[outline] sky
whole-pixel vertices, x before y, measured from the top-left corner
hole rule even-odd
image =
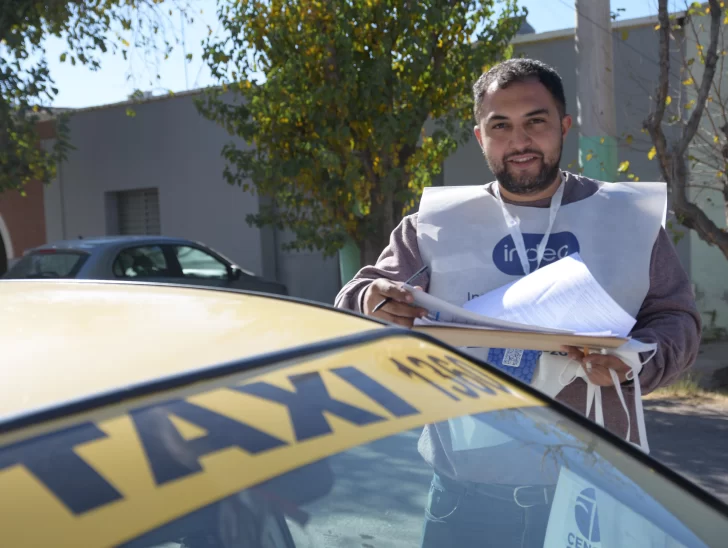
[[[106,54],[101,57],[101,69],[95,72],[84,66],[60,62],[60,56],[64,49],[64,43],[58,39],[48,39],[45,46],[51,73],[59,92],[52,106],[70,108],[83,108],[125,101],[137,89],[159,95],[169,91],[178,92],[208,86],[214,84],[207,66],[201,61],[202,39],[208,35],[208,25],[215,33],[219,27],[216,19],[215,0],[192,0],[191,4],[203,13],[196,13],[194,23],[184,25],[185,51],[178,45],[168,60],[160,63],[159,79],[153,88],[149,86],[149,77],[128,78],[129,74],[144,68],[146,64],[135,58],[131,64],[119,55]],[[573,0],[520,0],[520,4],[529,10],[528,22],[538,33],[574,27],[576,14]],[[657,0],[611,0],[611,9],[614,13],[621,8],[620,19],[629,19],[649,16],[657,13]],[[191,62],[184,62],[184,52],[193,55]],[[181,21],[176,21],[177,33],[181,36]]]

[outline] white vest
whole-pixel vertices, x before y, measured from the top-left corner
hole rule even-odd
[[[595,278],[618,304],[635,318],[650,287],[650,265],[653,247],[666,215],[666,185],[662,183],[603,183],[595,194],[585,199],[561,206],[555,221],[541,265],[546,265],[577,250]],[[487,191],[485,186],[427,187],[422,196],[417,225],[419,251],[424,263],[429,266],[430,281],[428,293],[460,306],[474,297],[507,284],[523,276],[523,269],[497,199]],[[549,209],[509,205],[508,209],[514,217],[518,217],[531,264],[535,266],[536,248],[548,225]]]
[[[560,207],[540,266],[544,266],[577,251],[595,278],[618,304],[635,318],[649,290],[652,250],[660,229],[665,223],[667,203],[666,185],[662,183],[603,183],[593,196]],[[497,199],[483,186],[427,187],[422,196],[417,225],[419,251],[425,265],[429,267],[430,280],[428,293],[459,306],[482,294],[507,284],[523,276],[523,268]],[[532,271],[536,268],[536,249],[548,227],[549,209],[507,204],[509,212],[519,220]],[[509,441],[509,437],[464,417],[450,422],[454,450],[498,445]],[[548,367],[539,367],[533,383],[553,398],[563,386],[558,378],[544,376],[544,371],[558,371],[551,363]],[[603,424],[599,389],[589,385],[587,415],[595,392],[597,401],[597,422]],[[638,411],[641,446],[648,452],[640,401]],[[488,348],[464,350],[475,357],[486,360]],[[627,364],[639,360],[639,355],[634,351],[632,356],[617,353]],[[567,363],[567,359],[545,354],[540,359]],[[575,363],[571,363],[572,375],[584,376]]]

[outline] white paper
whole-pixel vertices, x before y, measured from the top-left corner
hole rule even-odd
[[[621,337],[627,337],[636,322],[601,286],[593,277],[577,252],[544,267],[516,281],[467,302],[462,308],[474,314],[516,324],[535,326],[543,326],[572,333],[588,333],[609,332]]]
[[[454,327],[458,324],[469,326],[479,326],[494,329],[520,331],[528,332],[573,334],[573,331],[547,328],[504,320],[479,314],[454,305],[408,285],[402,286],[413,294],[414,300],[413,304],[429,311],[429,318],[432,322]]]

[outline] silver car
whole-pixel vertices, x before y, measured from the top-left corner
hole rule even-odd
[[[7,279],[48,278],[64,278],[137,281],[196,285],[238,289],[284,295],[288,294],[286,285],[265,279],[245,270],[211,248],[200,243],[184,239],[156,236],[116,236],[60,241],[30,249],[10,269],[3,277]]]

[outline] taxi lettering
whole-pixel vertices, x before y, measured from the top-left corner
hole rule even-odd
[[[233,387],[237,391],[281,404],[287,406],[298,442],[315,437],[332,433],[324,412],[330,413],[357,425],[362,426],[381,421],[388,420],[384,417],[332,398],[318,372],[288,376],[296,391],[289,391],[265,382],[259,382]],[[353,367],[332,369],[332,372],[379,403],[397,417],[418,413],[416,409],[380,384]]]
[[[74,450],[79,445],[108,437],[95,424],[85,423],[60,432],[43,436],[5,448],[0,453],[0,471],[15,466],[23,466],[54,494],[73,513],[78,515],[100,506],[113,502],[122,498],[121,494],[79,456]]]
[[[395,358],[389,358],[399,371],[410,378],[418,378],[452,400],[460,401],[459,397],[449,391],[442,385],[442,380],[451,381],[455,384],[448,386],[452,391],[470,398],[479,398],[478,391],[492,396],[500,392],[510,394],[511,392],[507,387],[488,375],[476,373],[471,366],[454,356],[446,355],[444,359],[433,355],[428,355],[426,360],[418,356],[407,356],[406,360],[412,367]],[[434,381],[424,374],[423,371],[434,372],[439,382]]]
[[[182,487],[187,479],[194,482],[215,471],[215,461],[206,458],[233,448],[229,458],[256,459],[272,451],[287,452],[285,459],[273,459],[280,464],[271,465],[267,459],[255,460],[256,480],[240,473],[218,486],[222,497],[339,451],[403,431],[465,414],[528,405],[497,379],[456,355],[388,350],[389,361],[366,358],[362,364],[350,365],[339,356],[329,356],[292,366],[286,372],[275,370],[248,381],[136,408],[97,423],[87,422],[0,448],[0,484],[13,476],[15,482],[33,478],[77,519],[96,519],[98,509],[122,508],[134,495],[119,477],[107,479],[103,471],[111,464],[99,455],[112,454],[125,443],[137,443],[133,451],[139,458],[125,461],[139,466],[137,478],[146,478],[148,497],[172,484]],[[341,428],[355,428],[342,437],[334,438],[337,429],[328,420],[333,417],[343,420]],[[178,498],[179,513],[196,508],[194,498]],[[431,405],[433,393],[447,399],[448,405]],[[271,403],[284,413],[273,423]],[[19,466],[28,474],[12,476]],[[181,431],[180,420],[194,430]],[[382,341],[381,346],[395,345],[397,341]],[[227,407],[215,407],[225,400]],[[287,416],[287,424],[281,422],[281,416]],[[113,429],[107,420],[116,421]]]
[[[129,411],[156,485],[160,486],[204,471],[199,459],[211,454],[234,446],[254,455],[289,445],[284,441],[254,427],[180,398]],[[0,453],[0,471],[15,466],[23,466],[46,487],[74,514],[79,515],[121,499],[123,495],[74,451],[78,446],[108,437],[95,423],[85,423],[75,427],[29,440],[3,449]],[[287,376],[294,388],[292,392],[264,381],[227,387],[232,390],[284,405],[287,409],[297,442],[331,434],[332,430],[324,414],[332,414],[360,427],[391,419],[332,397],[318,371]],[[419,414],[418,409],[353,365],[328,370],[377,403],[397,418]],[[170,416],[175,416],[205,431],[205,435],[188,440],[183,437],[172,422]]]
[[[238,447],[252,454],[257,454],[286,444],[285,442],[250,426],[183,400],[177,400],[132,411],[131,415],[145,451],[157,485],[163,484],[203,470],[198,460],[204,456],[231,447]],[[180,434],[171,421],[168,415],[175,415],[207,431],[207,435],[186,441]]]

